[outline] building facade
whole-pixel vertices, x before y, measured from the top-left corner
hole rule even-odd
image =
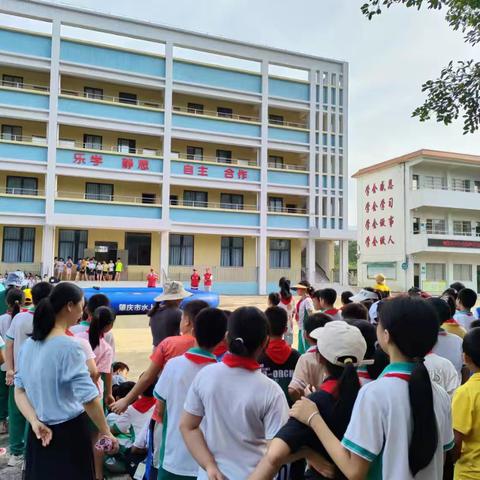
[[[171,278],[188,279],[192,268],[212,267],[217,290],[226,293],[266,293],[284,274],[296,281],[302,276],[315,282],[332,280],[333,242],[340,241],[341,260],[340,281],[347,283],[348,195],[347,128],[348,69],[346,63],[232,41],[63,6],[49,6],[37,1],[3,0],[0,13],[42,21],[48,26],[47,34],[4,26],[0,31],[0,214],[1,270],[20,265],[26,269],[51,274],[53,257],[123,258],[129,280],[143,280],[150,267],[165,271]],[[275,72],[275,68],[303,73],[303,80]],[[149,42],[149,49],[124,46],[131,40]],[[185,60],[180,53],[190,48],[199,58]],[[237,68],[234,61],[249,61],[253,68]],[[71,34],[72,28],[88,33],[80,39]],[[117,37],[114,44],[101,40],[107,34]],[[225,67],[224,57],[234,62]]]
[[[361,170],[354,175],[358,186],[358,235],[359,254],[358,265],[359,285],[370,285],[376,273],[383,273],[392,289],[400,291],[416,286],[433,293],[443,292],[453,281],[460,281],[477,292],[480,288],[480,156],[469,155],[429,150],[421,150]]]

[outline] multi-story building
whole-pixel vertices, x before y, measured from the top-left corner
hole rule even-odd
[[[51,274],[54,256],[76,258],[93,255],[100,259],[122,257],[130,280],[144,279],[151,265],[173,278],[188,279],[193,266],[213,268],[217,291],[265,294],[284,274],[296,281],[303,275],[313,281],[331,279],[334,241],[341,241],[340,281],[347,282],[347,243],[349,238],[347,212],[347,97],[348,69],[344,62],[248,44],[67,7],[19,0],[2,0],[0,12],[47,22],[48,34],[7,27],[0,29],[0,237],[2,256],[0,268],[7,270],[14,265]],[[149,43],[148,51],[140,47],[125,48],[132,39]],[[181,58],[184,51],[193,52],[194,60]],[[75,29],[84,33],[80,40],[71,33]],[[113,43],[102,40],[106,34],[117,39]],[[238,68],[235,61],[254,66]]]
[[[480,286],[480,156],[428,150],[421,150],[362,169],[354,175],[358,185],[358,209],[359,255],[358,268],[360,285],[370,285],[376,273],[383,273],[394,290],[404,291],[414,285],[430,292],[441,292],[451,283],[457,280],[478,291]]]

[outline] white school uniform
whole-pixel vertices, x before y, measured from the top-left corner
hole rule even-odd
[[[6,339],[13,341],[14,364],[16,369],[18,365],[18,355],[23,344],[31,335],[33,331],[33,317],[34,313],[33,308],[19,313],[13,318],[9,328],[6,333]]]
[[[188,393],[184,410],[193,415],[204,417],[202,428],[206,442],[220,470],[226,479],[231,480],[246,479],[254,470],[266,452],[268,440],[272,439],[288,419],[288,405],[284,394],[279,385],[262,373],[260,369],[253,371],[242,368],[231,368],[223,363],[206,366],[196,376]],[[206,472],[200,467],[197,480],[209,480]]]
[[[425,365],[429,373],[431,380],[440,386],[452,397],[454,392],[460,385],[460,379],[454,366],[451,361],[432,352],[425,357]]]
[[[362,387],[357,398],[349,425],[342,441],[343,446],[357,455],[371,462],[368,478],[372,480],[380,479],[397,480],[442,480],[443,476],[444,452],[454,447],[450,401],[448,394],[436,384],[432,382],[434,409],[438,427],[438,444],[433,458],[429,465],[413,478],[409,468],[408,453],[412,429],[412,418],[409,398],[408,381],[391,375],[410,375],[414,365],[409,363],[395,363],[387,367],[380,378]]]
[[[463,340],[458,335],[452,334],[442,330],[439,333],[437,342],[432,351],[436,354],[451,361],[457,372],[459,378],[461,381],[461,373],[463,365],[463,347],[462,349]]]
[[[471,324],[475,319],[475,318],[472,312],[468,311],[457,311],[454,316],[453,318],[468,332],[471,328]]]
[[[0,316],[0,336],[5,342],[7,338],[6,334],[10,326],[12,318],[10,313],[6,313]],[[5,362],[0,366],[0,370],[5,372],[6,370],[6,364]]]

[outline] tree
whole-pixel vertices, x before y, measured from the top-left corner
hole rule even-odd
[[[429,120],[433,115],[439,122],[449,125],[461,115],[463,119],[463,134],[475,132],[480,126],[480,63],[470,59],[466,60],[452,61],[442,69],[439,77],[435,80],[430,80],[423,84],[422,91],[427,93],[426,101],[411,114],[416,117],[423,121]],[[464,33],[464,39],[466,43],[475,46],[480,43],[480,0],[368,0],[361,8],[362,12],[369,20],[381,14],[383,10],[397,4],[419,9],[426,8],[436,10],[446,9],[446,20],[452,29]]]

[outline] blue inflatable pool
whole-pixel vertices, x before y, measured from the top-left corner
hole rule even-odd
[[[117,314],[123,315],[144,314],[150,310],[154,303],[154,298],[164,291],[162,288],[154,288],[112,287],[100,287],[96,288],[83,288],[85,298],[88,300],[93,294],[103,293],[110,299],[111,305]],[[195,299],[203,300],[208,303],[211,307],[217,307],[219,304],[219,295],[213,292],[197,291],[186,289],[192,293],[192,296],[185,298],[182,303],[182,306]]]

